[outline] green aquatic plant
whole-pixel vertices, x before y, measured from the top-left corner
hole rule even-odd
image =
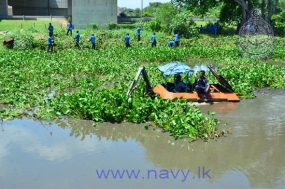
[[[47,119],[65,116],[102,122],[106,121],[115,122],[152,123],[148,127],[159,127],[168,132],[177,139],[185,137],[192,138],[214,138],[220,136],[222,132],[218,130],[218,122],[214,113],[203,114],[197,107],[182,99],[168,100],[163,100],[158,97],[151,99],[143,96],[143,82],[139,82],[132,98],[128,98],[126,94],[130,83],[135,76],[138,66],[144,65],[148,73],[152,86],[166,81],[157,70],[156,66],[173,61],[182,61],[187,64],[194,63],[198,60],[202,63],[209,59],[218,65],[218,72],[226,78],[241,98],[254,98],[253,90],[265,87],[285,88],[285,75],[284,68],[281,64],[284,57],[284,51],[282,47],[282,38],[277,44],[276,52],[272,60],[280,64],[275,66],[269,62],[243,59],[238,56],[238,48],[234,45],[235,37],[228,37],[210,38],[202,35],[199,39],[181,39],[182,46],[178,48],[169,48],[162,45],[152,49],[149,44],[150,36],[146,33],[142,33],[142,43],[140,47],[135,41],[130,42],[136,45],[129,49],[124,48],[123,37],[127,30],[101,31],[96,31],[98,51],[88,50],[89,43],[84,38],[88,39],[90,34],[86,31],[82,31],[82,46],[87,48],[82,50],[73,49],[74,42],[71,37],[66,35],[64,30],[58,30],[56,41],[57,53],[48,53],[43,50],[32,49],[23,51],[19,50],[0,50],[0,63],[2,71],[0,78],[0,103],[8,105],[0,112],[1,118],[6,119],[24,116],[31,116],[40,119]],[[162,33],[157,33],[158,42],[170,39]],[[215,84],[216,80],[211,74],[207,73],[210,82]],[[42,49],[46,49],[46,39],[44,38],[42,45]],[[190,77],[191,81],[194,81],[194,77]],[[136,34],[131,34],[133,39]]]

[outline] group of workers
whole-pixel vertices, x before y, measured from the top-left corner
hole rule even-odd
[[[48,46],[48,51],[53,51],[54,41],[54,28],[50,22],[48,29],[49,33],[49,34],[47,42]],[[174,28],[174,40],[172,40],[167,43],[168,47],[178,47],[179,45],[180,37],[179,32],[177,28]],[[210,26],[208,26],[208,32],[216,35],[217,34],[218,26],[216,22],[214,25]],[[76,34],[74,38],[76,47],[78,47],[80,49],[81,49],[80,44],[80,36],[79,31],[76,31]],[[66,35],[68,35],[72,36],[73,25],[70,21],[67,25],[67,31]],[[131,47],[130,42],[131,39],[129,33],[127,33],[125,37],[125,44],[127,48]],[[151,45],[152,47],[156,47],[157,44],[156,35],[154,32],[151,37]],[[92,49],[96,50],[95,49],[95,46],[96,38],[94,34],[92,34],[89,39],[89,43],[90,41],[92,45]],[[141,39],[141,28],[139,25],[136,30],[136,32],[138,43]],[[204,29],[202,25],[201,25],[200,29],[200,33],[204,33]]]
[[[179,46],[180,36],[177,28],[174,28],[174,39],[173,41],[169,41],[168,43],[168,47],[172,47],[174,46],[178,47]],[[156,47],[157,44],[156,35],[154,32],[151,37],[151,45],[152,47]],[[130,36],[128,32],[125,37],[125,43],[127,48],[131,47],[130,42]],[[140,26],[136,29],[137,41],[139,42],[141,39],[141,28]]]
[[[49,34],[47,42],[48,46],[48,52],[51,51],[53,51],[54,41],[54,32],[53,34],[54,28],[50,22],[48,28]],[[80,36],[79,31],[76,31],[75,37],[74,38],[75,42],[75,46],[81,49],[80,42]],[[67,31],[66,35],[68,35],[72,36],[73,25],[70,21],[67,25]],[[96,38],[94,34],[92,34],[89,39],[89,43],[90,41],[92,45],[91,49],[95,50],[95,44]]]
[[[47,41],[48,47],[48,52],[51,51],[53,51],[54,43],[54,27],[50,22],[49,25],[48,29],[49,33]],[[174,32],[174,40],[168,42],[168,47],[172,47],[174,46],[178,47],[179,46],[180,36],[178,31],[175,27]],[[76,34],[74,38],[75,42],[75,46],[81,49],[80,44],[80,36],[79,31],[76,31]],[[66,35],[68,35],[72,36],[73,25],[70,21],[67,25],[67,31]],[[151,37],[151,45],[152,47],[156,47],[157,44],[156,35],[154,32]],[[92,45],[92,49],[96,50],[95,49],[95,46],[96,38],[94,34],[92,34],[89,39],[89,43],[90,41]],[[129,33],[127,33],[125,37],[125,44],[127,48],[131,47],[130,42],[130,38],[131,40]],[[138,43],[141,39],[141,28],[140,26],[136,29],[136,32]]]
[[[195,86],[195,91],[197,92],[198,96],[197,100],[199,101],[201,98],[203,93],[204,95],[204,101],[208,101],[210,90],[210,86],[208,81],[206,77],[205,76],[205,71],[201,69],[199,78],[195,79],[193,86]],[[187,87],[185,83],[181,80],[181,75],[177,75],[175,78],[174,85],[174,92],[178,93],[180,92],[184,92]]]
[[[218,28],[218,24],[216,23],[213,25],[208,25],[207,29],[208,33],[212,34],[217,35]],[[203,26],[201,24],[200,29],[200,33],[204,33],[204,29],[205,30]]]
[[[174,41],[169,41],[168,43],[168,47],[174,47],[172,46],[178,47],[179,45],[180,37],[179,32],[177,28],[174,28]]]

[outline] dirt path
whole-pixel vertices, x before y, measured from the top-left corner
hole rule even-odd
[[[5,31],[0,31],[0,35],[4,35],[8,33]]]
[[[65,27],[67,25],[67,21],[65,20],[64,20],[57,21],[58,25],[61,26]]]

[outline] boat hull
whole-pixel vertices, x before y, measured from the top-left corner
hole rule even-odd
[[[165,87],[160,84],[157,84],[153,89],[153,91],[157,94],[163,99],[169,99],[171,100],[177,98],[187,99],[194,102],[204,101],[203,97],[201,97],[201,99],[199,101],[197,100],[198,96],[196,92],[191,92],[177,93],[169,92]],[[211,92],[209,95],[208,101],[217,102],[227,101],[228,102],[240,102],[240,100],[237,95],[236,93],[217,92]]]

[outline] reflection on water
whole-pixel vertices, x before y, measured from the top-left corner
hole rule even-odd
[[[284,95],[259,95],[257,99],[243,101],[237,104],[229,103],[220,103],[209,106],[201,106],[202,112],[215,111],[222,123],[229,122],[232,133],[216,141],[190,143],[186,140],[180,140],[176,141],[166,133],[159,130],[145,130],[143,125],[123,124],[119,125],[107,123],[92,128],[92,122],[75,120],[58,120],[54,123],[42,123],[25,120],[16,120],[3,124],[0,133],[0,176],[1,188],[10,189],[15,188],[28,189],[41,188],[45,189],[56,188],[66,189],[91,188],[177,188],[181,189],[196,188],[285,188],[285,160],[284,155],[285,109],[283,105],[285,101]],[[181,182],[182,174],[176,179],[159,179],[99,179],[96,175],[96,169],[128,169],[140,170],[141,174],[146,173],[148,169],[163,170],[190,170],[190,175],[185,182]],[[212,178],[197,179],[198,167],[203,167],[207,170],[212,170],[208,173]]]

